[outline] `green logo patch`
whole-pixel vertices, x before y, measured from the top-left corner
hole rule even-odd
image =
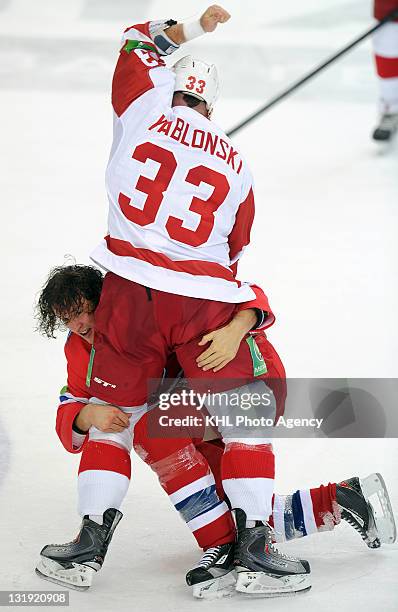
[[[87,371],[86,380],[86,386],[88,387],[90,386],[91,378],[92,371],[95,354],[95,350],[93,346],[91,350],[90,357]]]
[[[253,364],[253,374],[255,377],[260,376],[267,373],[267,367],[264,359],[253,336],[250,335],[246,340],[249,346]]]
[[[148,50],[156,52],[156,50],[155,46],[141,41],[131,40],[127,40],[126,45],[122,49],[128,53],[137,49],[141,49]]]

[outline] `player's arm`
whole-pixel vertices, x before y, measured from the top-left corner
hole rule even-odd
[[[65,449],[72,453],[77,453],[81,451],[87,439],[89,430],[93,426],[104,432],[120,432],[129,426],[129,416],[117,407],[108,405],[95,404],[89,401],[89,397],[79,397],[71,393],[70,387],[66,386],[61,390],[60,403],[57,413],[56,426],[57,433]]]
[[[247,331],[263,330],[271,326],[275,321],[275,317],[272,311],[267,297],[263,290],[259,286],[252,284],[249,285],[255,294],[255,298],[251,301],[239,304],[237,304],[237,313],[243,313],[247,311],[252,312],[254,311],[256,315],[256,323]]]
[[[250,235],[255,213],[255,206],[253,188],[251,177],[249,175],[244,188],[244,195],[238,207],[233,226],[228,238],[230,261],[230,266],[236,277],[238,263],[246,247],[250,242]],[[267,297],[261,288],[256,285],[250,284],[255,296],[254,300],[238,305],[238,310],[255,309],[257,316],[257,321],[254,329],[264,329],[274,324],[275,318],[270,308]]]
[[[254,285],[250,285],[257,297],[249,302],[238,304],[233,319],[225,326],[209,333],[204,336],[199,343],[200,346],[210,345],[206,349],[197,359],[197,364],[204,372],[211,369],[215,372],[219,371],[235,358],[242,340],[247,336],[248,332],[259,329],[263,329],[270,326],[276,320],[269,305],[267,297],[260,287]]]
[[[243,311],[237,312],[231,322],[221,328],[204,335],[198,344],[201,346],[209,345],[196,359],[197,366],[204,371],[212,370],[216,372],[220,370],[236,357],[241,342],[248,332],[255,325],[257,318],[256,313],[254,309],[248,309]]]
[[[236,277],[237,271],[238,262],[250,240],[251,231],[255,213],[255,204],[252,184],[250,183],[247,187],[237,210],[235,218],[234,224],[228,238],[230,261],[230,265]]]
[[[81,451],[85,442],[87,437],[87,433],[74,428],[74,423],[81,410],[88,404],[88,397],[80,397],[73,394],[67,385],[60,391],[60,403],[58,407],[56,421],[56,431],[61,442],[67,451],[73,453],[77,453]]]
[[[221,7],[214,5],[208,8],[199,19],[178,23],[174,20],[154,21],[135,25],[126,29],[123,35],[121,48],[112,83],[112,105],[119,118],[135,100],[151,90],[155,90],[153,96],[148,97],[147,101],[148,111],[151,105],[157,105],[161,102],[170,105],[173,91],[174,79],[174,73],[166,67],[163,57],[172,53],[182,44],[205,33],[214,31],[219,23],[223,23],[229,19],[229,14]]]
[[[228,12],[223,8],[217,5],[210,5],[202,15],[199,20],[191,20],[184,23],[177,23],[166,29],[165,33],[175,44],[179,45],[203,34],[213,32],[219,23],[224,23],[229,20],[230,16]]]
[[[121,432],[129,426],[130,415],[126,414],[118,407],[110,405],[95,404],[90,402],[82,408],[76,416],[73,426],[74,430],[86,435],[92,426],[103,432],[112,433]]]
[[[57,411],[56,424],[56,431],[65,449],[72,453],[77,453],[81,451],[88,438],[89,428],[93,426],[103,431],[110,431],[114,432],[121,431],[129,425],[129,417],[118,408],[112,406],[92,404],[86,383],[86,377],[89,359],[89,354],[85,342],[74,334],[70,334],[65,345],[65,355],[67,363],[67,384],[60,392],[60,403]]]

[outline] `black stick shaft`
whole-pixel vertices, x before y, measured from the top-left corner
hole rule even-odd
[[[302,78],[295,82],[285,90],[271,99],[271,100],[229,131],[227,132],[227,136],[231,136],[244,127],[256,118],[274,106],[316,75],[334,62],[381,27],[387,22],[398,16],[398,9],[395,9],[377,24],[366,31],[343,48],[312,70]]]

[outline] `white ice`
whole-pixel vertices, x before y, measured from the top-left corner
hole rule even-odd
[[[137,20],[193,14],[206,6],[206,2],[112,0],[0,0],[0,112],[2,288],[1,323],[0,507],[1,514],[0,590],[50,590],[57,587],[36,578],[33,569],[43,544],[72,540],[80,524],[76,512],[76,474],[78,458],[66,454],[53,431],[58,389],[65,383],[64,336],[50,342],[33,331],[32,309],[36,295],[49,270],[71,253],[79,263],[88,262],[88,252],[105,233],[107,204],[102,180],[111,138],[110,81],[121,30]],[[256,179],[257,214],[252,244],[241,265],[239,276],[257,281],[267,291],[278,319],[269,336],[282,355],[290,377],[397,377],[397,222],[398,200],[397,146],[378,148],[368,137],[377,117],[377,85],[368,41],[311,83],[237,135],[235,141],[250,162]],[[370,551],[348,525],[285,546],[286,551],[310,560],[314,586],[310,593],[294,599],[246,601],[240,597],[209,604],[193,601],[183,575],[200,555],[194,541],[146,466],[134,456],[132,485],[123,509],[125,516],[116,533],[105,565],[89,593],[70,592],[71,610],[193,610],[199,605],[225,610],[353,610],[397,610],[398,545]],[[228,129],[278,91],[371,24],[371,3],[360,0],[314,0],[241,3],[225,0],[234,18],[218,33],[191,45],[191,50],[220,65],[224,93],[214,119]],[[277,441],[277,491],[286,492],[375,471],[382,472],[389,486],[393,504],[398,508],[397,443],[394,439]]]

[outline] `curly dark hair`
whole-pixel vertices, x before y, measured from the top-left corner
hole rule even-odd
[[[45,284],[42,289],[35,308],[35,317],[37,321],[36,331],[50,338],[55,338],[54,331],[65,326],[65,322],[82,313],[84,300],[88,301],[94,311],[99,302],[103,283],[103,275],[101,271],[93,266],[79,265],[70,265],[68,266],[59,266],[52,269]]]

